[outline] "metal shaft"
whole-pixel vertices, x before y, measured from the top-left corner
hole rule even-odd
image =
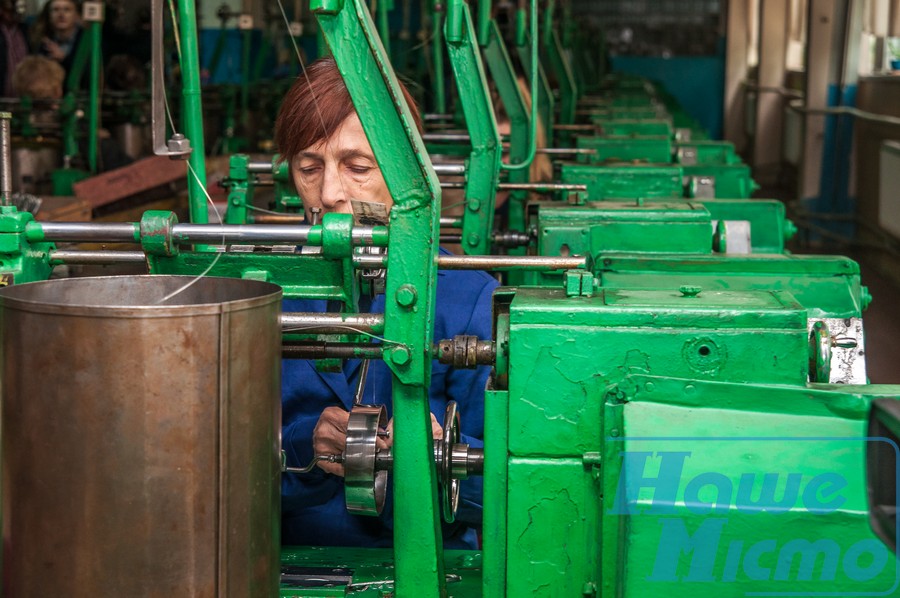
[[[588,259],[583,257],[507,256],[473,256],[439,255],[436,260],[439,269],[452,270],[519,270],[534,271],[563,270],[579,268],[586,268]],[[387,262],[385,256],[370,255],[358,255],[353,257],[354,266],[358,268],[383,268]]]
[[[188,224],[173,224],[172,234],[177,243],[182,244],[309,244],[319,231],[308,225],[230,225]],[[25,230],[29,241],[65,241],[131,243],[141,242],[140,225],[136,223],[34,223]],[[387,227],[354,227],[352,231],[352,241],[355,246],[384,246],[387,242]]]
[[[286,333],[297,332],[308,334],[342,334],[354,331],[371,334],[380,335],[384,330],[384,315],[375,313],[341,314],[310,312],[286,312],[281,315],[282,332]]]
[[[0,112],[0,203],[4,206],[10,206],[12,191],[12,179],[11,164],[12,160],[11,145],[11,132],[10,125],[12,114],[8,112]]]
[[[271,161],[250,161],[247,165],[247,171],[250,173],[271,174],[273,170],[273,165]]]
[[[305,216],[301,214],[259,214],[253,216],[253,219],[256,224],[297,224],[305,222]]]
[[[365,343],[334,343],[310,341],[309,342],[287,343],[282,346],[282,357],[292,359],[324,359],[328,358],[351,359],[355,358],[366,359],[382,359],[384,348],[380,345]]]
[[[26,228],[26,235],[29,241],[96,242],[121,243],[133,243],[140,242],[140,227],[138,223],[80,223],[58,222],[40,222]]]
[[[561,191],[587,191],[587,185],[583,184],[547,183],[499,183],[498,190],[530,191],[539,193]],[[466,183],[460,182],[441,182],[441,188],[462,189],[466,188]]]
[[[465,175],[466,171],[466,168],[464,164],[436,164],[433,165],[435,172],[439,175]]]
[[[146,257],[144,253],[139,251],[123,251],[101,250],[96,251],[84,250],[58,250],[50,252],[50,264],[55,265],[105,265],[146,263]]]

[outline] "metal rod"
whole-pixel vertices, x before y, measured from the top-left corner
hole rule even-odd
[[[281,326],[284,333],[295,332],[307,334],[342,334],[354,331],[371,334],[380,335],[384,332],[384,315],[375,313],[343,314],[338,313],[300,312],[283,312],[281,316]]]
[[[52,265],[106,265],[147,263],[145,253],[137,251],[133,252],[106,250],[57,250],[51,252],[49,257]]]
[[[258,214],[253,216],[253,219],[256,224],[299,224],[305,222],[305,216],[301,214]]]
[[[368,359],[383,359],[384,346],[367,343],[334,343],[310,341],[294,343],[282,344],[282,357],[290,359],[324,359],[328,358],[351,359],[355,358]]]
[[[436,260],[439,269],[450,270],[497,270],[501,271],[512,270],[541,271],[563,270],[579,268],[585,268],[587,263],[585,257],[556,257],[534,256],[457,256],[439,255]],[[355,255],[352,260],[355,268],[383,268],[386,264],[386,256],[370,255]]]
[[[445,228],[462,228],[462,221],[460,218],[450,217],[441,217],[439,220],[440,227]]]
[[[448,270],[523,270],[540,271],[565,270],[586,267],[586,257],[556,257],[534,256],[476,256],[472,255],[460,256],[452,256],[442,255],[437,258],[438,268]]]
[[[424,142],[460,142],[469,143],[471,139],[468,133],[425,133],[422,137]]]
[[[271,161],[250,161],[247,165],[247,171],[250,173],[260,173],[271,174],[273,170],[273,165]]]
[[[12,159],[11,144],[11,130],[10,126],[12,114],[8,112],[0,112],[0,205],[9,206],[11,201],[12,189],[12,180],[11,163]]]
[[[553,126],[554,130],[569,131],[585,131],[592,132],[597,130],[599,128],[597,126],[590,124],[563,124],[554,124]]]
[[[538,148],[536,153],[548,155],[595,155],[598,151],[593,148]]]
[[[587,191],[587,184],[547,183],[501,183],[498,189],[505,190],[519,190],[541,192],[564,191]]]
[[[816,115],[848,115],[872,122],[900,126],[900,117],[870,113],[850,106],[843,106],[824,108],[809,108],[802,105],[802,101],[798,100],[789,102],[789,108],[794,111],[807,114]]]
[[[453,120],[455,116],[451,113],[444,114],[434,113],[426,113],[423,117],[424,121],[436,121]]]
[[[30,241],[67,241],[125,243],[135,243],[140,241],[140,228],[138,223],[78,223],[56,222],[40,222],[26,227],[26,238]]]
[[[433,165],[435,172],[439,175],[465,175],[466,171],[466,168],[464,164],[435,164]]]

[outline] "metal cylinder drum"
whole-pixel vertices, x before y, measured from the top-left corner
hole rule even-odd
[[[280,287],[265,282],[205,277],[186,287],[193,278],[173,276],[125,276],[54,280],[8,287],[0,291],[0,347],[2,363],[2,568],[4,597],[65,596],[69,598],[112,596],[147,597],[222,597],[277,596],[279,579],[280,511]]]
[[[40,195],[45,194],[52,194],[51,172],[60,166],[60,149],[58,144],[52,143],[23,143],[12,149],[12,178],[13,192],[21,192]]]

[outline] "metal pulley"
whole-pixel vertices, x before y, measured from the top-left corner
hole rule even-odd
[[[286,473],[309,473],[319,461],[344,464],[345,472],[345,488],[346,506],[349,512],[362,515],[377,516],[383,511],[386,494],[388,472],[393,469],[393,457],[391,449],[377,449],[377,438],[384,435],[387,420],[385,406],[356,405],[352,408],[348,422],[346,448],[342,455],[317,455],[307,467],[299,468],[284,467]],[[457,403],[450,400],[445,411],[442,438],[434,440],[434,459],[440,487],[443,520],[451,524],[455,519],[459,503],[460,481],[472,475],[482,475],[484,466],[484,450],[470,448],[468,444],[461,443],[460,420]]]

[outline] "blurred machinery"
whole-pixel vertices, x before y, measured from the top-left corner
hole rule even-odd
[[[82,544],[35,544],[7,477],[11,472],[53,488],[53,468],[22,466],[28,448],[21,408],[35,391],[16,378],[35,364],[28,356],[56,340],[38,305],[131,307],[149,315],[169,308],[133,298],[56,294],[41,282],[62,264],[144,264],[166,290],[176,275],[201,278],[182,303],[201,306],[247,299],[250,290],[218,293],[243,281],[267,298],[276,284],[286,298],[328,299],[342,304],[340,314],[268,313],[285,358],[385,360],[392,372],[395,445],[390,452],[375,448],[385,417],[383,407],[358,405],[352,411],[345,453],[316,457],[347,466],[348,508],[361,516],[380,512],[386,484],[395,486],[394,549],[283,547],[276,559],[278,509],[260,510],[270,520],[220,537],[207,567],[180,570],[172,586],[195,596],[693,596],[893,594],[899,574],[896,559],[870,529],[865,466],[870,404],[896,405],[900,386],[867,385],[862,313],[870,300],[854,261],[838,256],[798,256],[784,249],[795,230],[778,201],[750,197],[757,187],[731,145],[713,140],[661,89],[642,78],[607,73],[587,29],[579,30],[567,2],[516,6],[505,29],[486,1],[473,14],[463,0],[430,7],[457,90],[458,113],[440,105],[425,121],[447,125],[420,136],[402,99],[384,40],[391,28],[374,20],[363,0],[313,0],[309,8],[342,73],[396,205],[388,225],[355,225],[351,215],[331,214],[307,223],[286,168],[272,156],[231,155],[224,223],[211,223],[206,197],[202,108],[193,1],[178,0],[183,103],[179,133],[167,134],[161,95],[153,100],[154,151],[187,161],[192,221],[183,224],[170,212],[147,212],[138,223],[40,223],[10,204],[12,175],[4,167],[0,195],[0,267],[7,291],[0,293],[3,320],[3,578],[9,595],[156,594],[157,553],[126,559]],[[440,268],[485,269],[501,273],[507,284],[494,294],[492,339],[433,339],[434,280]],[[443,441],[432,441],[427,394],[433,358],[458,367],[492,367],[485,399],[485,445],[482,452],[458,442],[458,415],[451,403],[445,415]],[[484,476],[483,550],[443,550],[439,521],[454,519],[459,479]],[[56,560],[90,560],[105,582],[73,587]],[[163,93],[162,1],[154,3],[154,92]],[[137,547],[157,533],[152,518],[110,537]],[[441,218],[441,188],[462,188],[463,214]],[[137,243],[141,250],[58,249],[56,242]],[[358,296],[383,286],[385,313],[359,313]],[[555,157],[553,181],[530,181],[529,168],[536,156]],[[271,467],[259,491],[269,498],[281,475],[304,475],[304,468]],[[508,136],[499,132],[489,80],[511,122]],[[46,550],[42,577],[17,553]],[[884,529],[896,494],[887,493],[874,514]],[[280,461],[280,446],[256,447],[266,468]],[[464,255],[439,255],[437,240],[458,241]],[[191,560],[207,554],[186,542],[174,558]],[[9,119],[4,119],[3,165],[10,164]],[[221,485],[208,504],[227,505],[231,490]],[[496,216],[498,191],[511,194],[505,215]],[[222,407],[229,416],[255,411],[242,403]],[[433,164],[428,152],[464,159]],[[444,86],[442,67],[432,72],[434,89]],[[89,491],[76,480],[65,489],[70,495]],[[141,464],[165,480],[177,473]],[[251,373],[227,384],[257,384]],[[244,355],[238,351],[228,364],[239,370]],[[279,406],[268,391],[264,414]],[[88,526],[103,512],[83,511]],[[262,187],[273,187],[263,207]],[[255,475],[257,464],[237,464]],[[228,342],[244,344],[236,330]]]

